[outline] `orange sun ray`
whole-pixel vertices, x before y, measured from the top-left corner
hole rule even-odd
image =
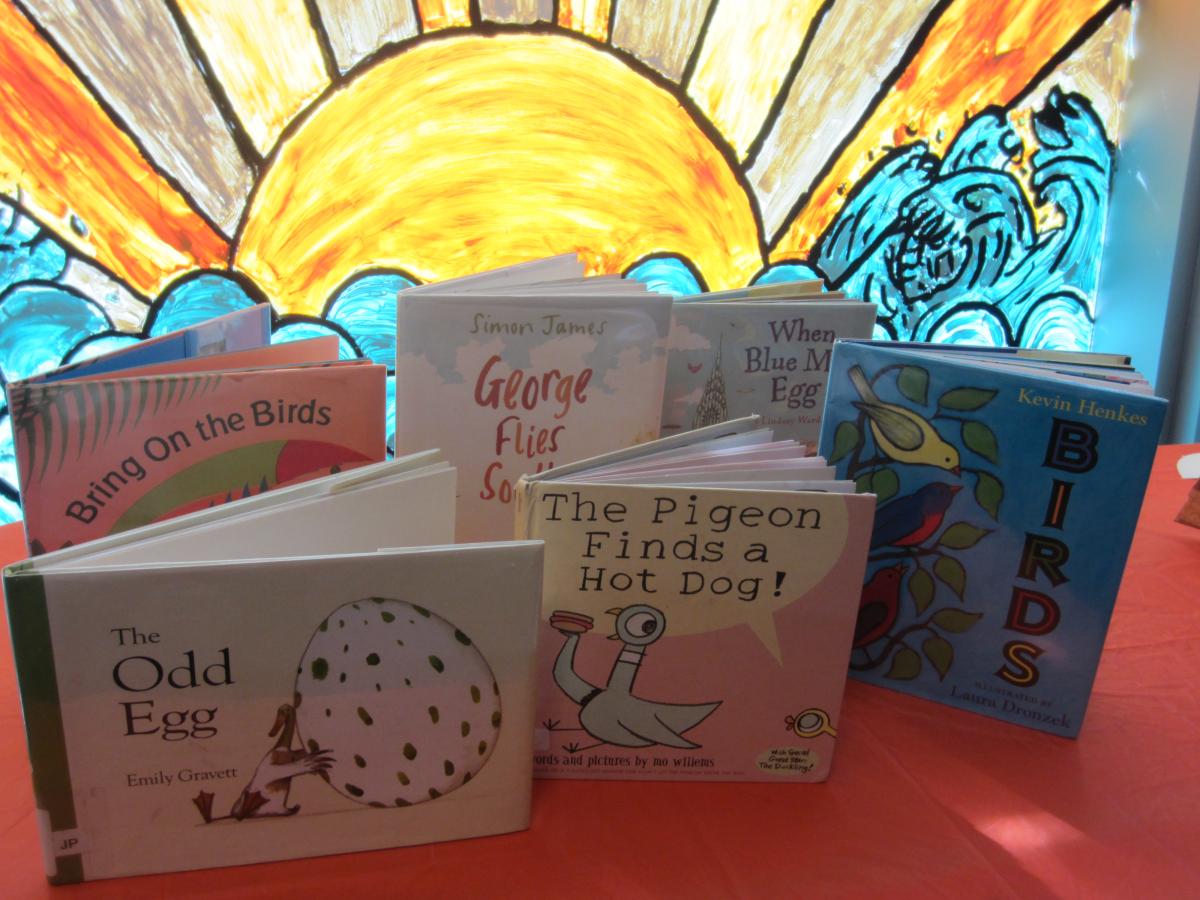
[[[471,25],[470,3],[466,0],[417,0],[417,6],[421,21],[423,31],[430,32],[452,27],[466,27]]]
[[[560,0],[558,7],[557,25],[578,32],[597,40],[605,40],[608,32],[611,8],[611,0]]]
[[[15,194],[18,186],[29,206],[44,217],[59,235],[146,295],[156,294],[174,275],[198,267],[224,267],[229,245],[185,201],[166,180],[149,166],[129,137],[110,120],[92,96],[20,13],[8,3],[0,3],[0,189]],[[72,213],[88,226],[87,237],[80,237],[69,227]]]
[[[999,0],[991,3],[957,0],[940,18],[895,85],[821,181],[816,186],[771,253],[771,261],[808,256],[817,239],[841,208],[844,186],[853,184],[867,171],[873,155],[893,145],[923,140],[943,148],[951,141],[967,117],[991,104],[1008,105],[1089,20],[1109,4],[1109,0]]]

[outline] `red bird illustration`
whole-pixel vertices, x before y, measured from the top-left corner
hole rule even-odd
[[[877,570],[862,590],[859,612],[852,647],[857,648],[865,647],[888,634],[897,619],[899,608],[899,593],[906,567],[903,563]]]
[[[935,533],[940,526],[955,494],[961,490],[961,485],[949,485],[938,481],[925,485],[913,493],[890,502],[879,508],[876,517],[871,543],[871,550],[887,546],[905,547],[919,545]]]

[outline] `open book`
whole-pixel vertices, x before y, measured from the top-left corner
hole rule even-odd
[[[842,341],[834,346],[820,448],[841,476],[878,495],[879,503],[851,664],[852,673],[863,680],[1060,735],[1076,736],[1081,726],[1167,406],[1121,355],[1019,349]]]
[[[7,386],[28,548],[32,556],[323,474],[384,459],[385,368],[360,360],[338,361],[338,338],[331,336],[269,346],[263,307],[254,307]]]
[[[541,574],[541,545],[529,542],[452,546],[455,471],[431,452],[300,484],[39,557],[6,569],[4,583],[48,875],[57,882],[255,862],[460,838],[526,828],[529,818],[535,639]]]
[[[513,487],[521,475],[654,438],[658,434],[671,299],[647,292],[643,284],[609,276],[583,278],[583,265],[572,257],[558,257],[446,282],[403,290],[399,293],[396,378],[397,452],[415,452],[428,446],[439,446],[460,472],[458,540],[487,540],[511,537]]]
[[[537,774],[555,777],[817,781],[829,774],[875,499],[853,493],[853,484],[835,479],[831,467],[750,417],[597,457],[523,478],[518,486],[517,535],[546,542],[538,676]]]

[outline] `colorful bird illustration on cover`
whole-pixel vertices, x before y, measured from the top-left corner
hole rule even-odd
[[[930,422],[919,414],[900,405],[882,401],[875,393],[861,367],[854,365],[848,371],[848,376],[862,400],[852,403],[868,417],[872,434],[881,452],[897,462],[915,465],[927,465],[947,470],[957,475],[960,471],[960,460],[957,448],[945,441]]]
[[[697,704],[680,704],[651,701],[633,695],[633,686],[647,648],[665,633],[667,617],[659,610],[643,603],[606,611],[616,617],[615,632],[609,639],[623,641],[622,649],[614,663],[605,686],[593,685],[575,672],[574,658],[581,635],[592,629],[593,621],[589,616],[557,610],[550,617],[550,625],[567,637],[556,659],[553,671],[554,680],[567,696],[580,705],[579,720],[581,727],[598,742],[589,746],[568,745],[563,749],[575,753],[605,744],[629,747],[644,747],[658,744],[683,749],[694,749],[700,746],[683,735],[703,721],[720,705],[720,701]],[[557,728],[557,723],[548,722],[550,730],[577,730]]]
[[[941,525],[954,497],[961,489],[961,485],[951,485],[932,481],[911,494],[896,499],[880,507],[876,515],[870,546],[872,550],[888,546],[906,547],[919,545],[933,535]]]
[[[282,704],[278,709],[275,721],[267,736],[276,737],[276,742],[261,760],[249,782],[235,801],[229,815],[215,818],[211,815],[213,794],[202,790],[193,800],[206,823],[227,819],[241,820],[276,816],[291,816],[299,811],[300,805],[288,806],[288,798],[292,779],[304,775],[317,775],[328,781],[328,770],[334,761],[330,750],[317,748],[310,750],[292,747],[296,737],[296,712],[292,704]]]
[[[906,566],[902,564],[880,568],[863,587],[852,647],[856,649],[866,647],[885,636],[890,632],[898,617],[900,590]]]

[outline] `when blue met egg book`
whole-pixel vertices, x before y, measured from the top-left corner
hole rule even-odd
[[[867,681],[1056,734],[1074,737],[1081,727],[1156,448],[1166,406],[1124,359],[1097,355],[840,341],[834,347],[819,452],[837,466],[837,477],[856,480],[858,490],[877,493],[878,507],[851,658],[851,675]]]

